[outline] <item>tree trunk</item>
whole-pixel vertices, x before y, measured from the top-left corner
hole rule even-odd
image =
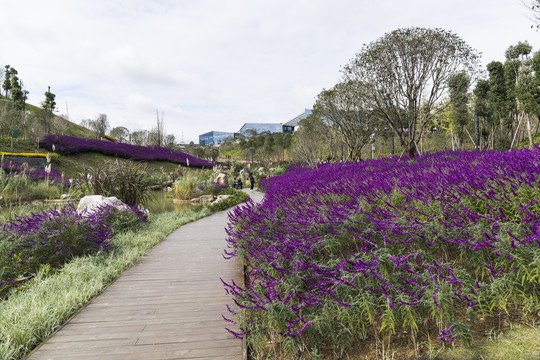
[[[407,150],[407,154],[410,159],[414,159],[417,153],[416,145],[414,141],[411,144],[410,142]]]
[[[532,138],[530,122],[530,115],[529,113],[527,120],[526,126],[529,140],[529,148],[532,149],[534,145]]]

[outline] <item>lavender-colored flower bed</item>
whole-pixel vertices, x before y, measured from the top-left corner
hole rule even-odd
[[[91,212],[79,213],[71,203],[61,208],[55,208],[26,216],[20,216],[3,224],[0,233],[0,291],[23,274],[32,274],[42,265],[59,266],[75,256],[88,255],[94,255],[102,251],[109,251],[112,247],[110,241],[116,232],[139,223],[146,221],[147,216],[143,210],[135,206],[122,211],[110,206],[106,206],[95,209]]]
[[[157,146],[142,146],[119,143],[103,140],[81,138],[64,135],[56,135],[48,134],[41,137],[39,145],[48,150],[52,150],[53,144],[56,152],[63,154],[74,154],[86,152],[99,152],[104,154],[139,160],[157,160],[168,161],[184,165],[192,167],[204,167],[208,168],[213,167],[216,163],[209,162],[179,151],[172,151],[166,148]]]
[[[47,180],[47,174],[44,167],[27,167],[20,165],[14,164],[4,163],[2,168],[8,177],[15,176],[23,174],[29,178],[29,179],[38,182]],[[51,167],[50,172],[48,175],[49,182],[58,184],[66,187],[70,185],[69,180],[64,178],[58,170]]]
[[[317,169],[293,168],[281,176],[261,181],[259,187],[266,190],[265,200],[259,205],[251,204],[235,209],[230,215],[227,257],[240,256],[249,266],[246,284],[223,283],[237,305],[246,310],[246,317],[235,316],[243,332],[234,334],[240,337],[249,332],[252,338],[269,339],[277,333],[292,342],[298,349],[328,345],[328,334],[332,333],[333,346],[347,346],[351,341],[369,337],[386,339],[397,331],[407,331],[415,342],[419,327],[438,331],[441,342],[451,342],[457,337],[465,342],[471,340],[478,319],[503,313],[510,307],[522,315],[539,311],[540,235],[540,149],[503,152],[446,152],[428,155],[413,160],[390,158],[356,163],[324,164]]]

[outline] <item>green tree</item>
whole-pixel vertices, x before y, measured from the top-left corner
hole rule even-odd
[[[119,142],[127,143],[129,140],[130,131],[125,127],[121,126],[118,127],[112,128],[109,133],[110,136],[114,138]]]
[[[375,125],[374,117],[367,111],[368,105],[367,97],[364,93],[363,87],[361,83],[349,80],[336,84],[331,90],[323,90],[318,96],[314,108],[316,115],[325,119],[328,124],[336,131],[341,134],[347,148],[346,160],[355,161],[361,159],[361,150],[367,143],[375,130]]]
[[[210,150],[209,154],[212,161],[215,162],[218,160],[219,156],[219,149],[215,147],[214,147]]]
[[[496,61],[492,61],[486,66],[489,74],[489,85],[488,98],[491,111],[498,124],[498,135],[493,138],[492,148],[495,148],[495,141],[498,148],[508,148],[510,144],[510,133],[507,126],[510,121],[509,118],[508,105],[509,103],[505,75],[504,65],[500,62]]]
[[[164,137],[163,146],[171,150],[175,150],[176,148],[176,139],[174,135],[172,134],[168,134]]]
[[[365,84],[365,95],[369,98],[371,111],[392,129],[411,158],[417,153],[418,143],[424,131],[432,122],[433,113],[437,104],[447,91],[447,80],[453,74],[464,70],[470,77],[478,70],[479,54],[459,37],[451,32],[440,29],[412,28],[403,28],[394,31],[367,45],[345,66],[343,71],[345,78]]]
[[[474,96],[474,110],[479,119],[480,127],[480,134],[482,146],[483,149],[493,149],[493,143],[496,130],[496,124],[491,105],[489,100],[490,84],[489,80],[481,79],[477,83],[473,92]]]
[[[306,164],[308,166],[315,168],[324,155],[329,153],[329,143],[326,136],[334,131],[327,125],[323,119],[315,114],[313,114],[300,121],[298,130],[293,134],[290,155],[292,161],[294,162]]]
[[[135,145],[147,145],[149,134],[148,130],[139,130],[131,133],[131,143]]]
[[[536,95],[535,80],[533,72],[533,62],[530,56],[533,47],[526,42],[519,42],[517,45],[509,47],[505,53],[507,61],[505,65],[510,73],[508,76],[508,86],[512,92],[512,111],[516,124],[511,146],[515,143],[519,143],[520,137],[524,131],[522,129],[524,124],[529,140],[529,147],[533,147],[533,143],[530,124],[531,116],[537,112],[540,105],[538,98]]]
[[[462,150],[465,136],[465,128],[469,123],[471,118],[468,104],[469,100],[468,95],[468,91],[470,84],[470,77],[464,72],[458,72],[458,73],[451,75],[448,80],[450,104],[450,117],[453,127],[456,131],[457,142],[458,148]]]
[[[2,86],[5,92],[5,98],[8,99],[13,85],[13,81],[12,78],[18,74],[18,71],[14,68],[13,68],[9,65],[5,65],[4,78],[4,80]]]
[[[48,133],[52,132],[51,131],[51,127],[52,123],[53,113],[56,109],[55,94],[51,92],[50,91],[50,86],[47,91],[44,93],[45,97],[45,99],[41,104],[44,111],[44,119],[45,131]]]
[[[98,138],[101,138],[106,134],[110,127],[109,121],[107,115],[102,113],[97,116],[95,120],[87,120],[88,124],[88,125],[95,133]]]

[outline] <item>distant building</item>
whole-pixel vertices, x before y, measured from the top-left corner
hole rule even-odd
[[[200,135],[199,136],[199,145],[205,146],[218,145],[222,143],[225,139],[230,138],[234,138],[235,133],[228,132],[213,131]]]
[[[306,108],[303,113],[285,123],[245,123],[237,133],[213,131],[200,135],[199,136],[199,144],[203,146],[220,145],[225,139],[229,138],[237,139],[250,136],[254,132],[257,134],[268,132],[272,134],[279,133],[292,133],[297,130],[300,121],[312,114],[312,110]]]
[[[281,123],[245,123],[238,132],[245,136],[250,136],[250,130],[254,131],[258,134],[265,132],[276,133],[281,133],[283,132]]]
[[[308,109],[305,109],[304,113],[301,114],[297,116],[291,120],[287,122],[282,125],[282,132],[285,133],[292,133],[296,130],[298,126],[300,121],[304,119],[308,116],[312,114],[312,110]]]

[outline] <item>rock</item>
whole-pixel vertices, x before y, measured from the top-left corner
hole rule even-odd
[[[218,184],[227,186],[229,185],[228,181],[228,177],[227,174],[221,173],[220,172],[214,180],[214,182]]]
[[[217,203],[230,197],[232,195],[218,195],[215,201],[212,202],[212,205]]]
[[[71,198],[72,198],[70,194],[62,194],[60,198],[62,200],[71,200]]]
[[[77,212],[84,213],[93,212],[96,208],[107,205],[111,205],[115,207],[119,210],[126,210],[130,207],[122,202],[122,201],[115,197],[105,197],[101,195],[90,195],[84,197],[80,200],[77,208]]]
[[[214,200],[214,196],[212,195],[203,195],[196,198],[191,199],[191,202],[212,202]]]
[[[214,196],[212,195],[203,195],[200,197],[200,201],[203,202],[212,202],[214,200]]]
[[[170,187],[166,187],[165,191],[168,192],[172,192],[173,190],[173,188],[169,186]]]
[[[259,167],[257,171],[259,174],[264,174],[265,172],[265,168],[263,167]]]
[[[239,175],[241,178],[244,183],[249,176],[249,172],[245,169],[242,169],[239,173]]]

